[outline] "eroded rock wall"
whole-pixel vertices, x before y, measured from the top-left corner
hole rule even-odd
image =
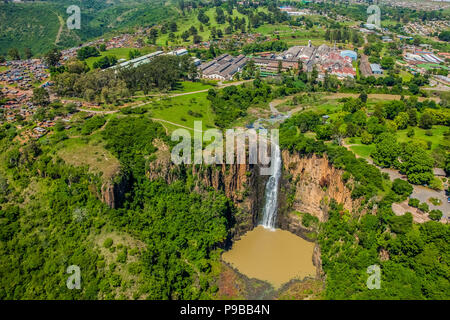
[[[342,177],[343,171],[335,168],[331,165],[326,157],[319,157],[315,155],[304,157],[297,154],[290,154],[286,149],[282,153],[284,173],[285,172],[284,184],[290,184],[290,191],[293,192],[293,198],[289,204],[292,210],[300,212],[305,212],[315,216],[322,222],[326,221],[328,217],[327,211],[329,201],[333,199],[343,204],[345,209],[351,212],[359,206],[359,202],[351,199],[351,191],[346,187]]]

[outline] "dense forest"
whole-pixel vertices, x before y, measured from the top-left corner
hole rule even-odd
[[[25,148],[19,148],[13,141],[14,133],[2,128],[2,152],[0,178],[2,192],[0,216],[1,228],[1,280],[0,299],[75,299],[121,298],[182,299],[210,298],[217,289],[215,284],[214,267],[219,258],[219,248],[225,244],[232,221],[233,205],[224,195],[212,191],[202,195],[193,192],[190,184],[182,181],[169,185],[162,181],[149,181],[145,176],[145,165],[151,160],[147,157],[157,150],[152,144],[153,138],[167,140],[163,128],[147,119],[131,117],[120,121],[111,121],[103,132],[107,146],[119,160],[132,192],[127,195],[120,209],[110,209],[97,198],[102,184],[100,176],[88,172],[86,167],[71,167],[50,152],[60,141],[54,137],[45,143],[36,142]],[[98,245],[94,240],[104,233],[110,234],[118,231],[125,232],[145,245],[137,248],[119,243],[115,245],[110,237]],[[80,265],[83,285],[83,290],[68,290],[65,284],[67,277],[66,268],[71,265]],[[112,261],[108,256],[112,254],[118,256]],[[186,172],[186,182],[192,180]]]

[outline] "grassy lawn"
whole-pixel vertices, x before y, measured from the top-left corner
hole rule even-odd
[[[375,145],[365,145],[361,144],[359,145],[351,146],[350,148],[354,153],[360,157],[365,158],[365,159],[369,158],[371,153],[375,150]]]
[[[428,136],[425,134],[427,130],[421,129],[416,127],[414,128],[415,134],[412,138],[407,137],[407,130],[401,130],[397,131],[397,136],[398,142],[415,142],[419,140],[424,141],[432,141],[432,149],[436,147],[440,144],[450,147],[450,142],[444,138],[444,134],[449,128],[445,126],[436,126],[438,125],[432,127],[431,131],[433,134],[432,136]]]
[[[3,72],[8,70],[10,68],[6,66],[0,66],[0,72]]]
[[[130,50],[134,50],[137,48],[114,48],[116,49],[112,49],[102,52],[100,52],[100,56],[98,57],[91,57],[85,60],[89,67],[92,68],[94,63],[104,56],[116,56],[117,59],[127,59],[128,61],[128,54]],[[144,55],[149,53],[153,50],[152,49],[148,47],[143,47],[145,48],[136,49],[138,50]]]
[[[409,138],[407,136],[407,130],[401,130],[397,131],[397,138],[399,143],[406,142],[416,142],[421,141],[425,142],[425,147],[427,141],[431,141],[432,145],[431,150],[426,151],[430,153],[432,152],[430,151],[439,145],[450,147],[450,141],[444,140],[444,133],[449,129],[444,126],[434,126],[431,130],[433,134],[432,136],[428,136],[424,133],[428,130],[418,128],[414,128],[415,134],[413,137]],[[350,149],[357,155],[361,157],[366,159],[370,157],[371,152],[375,150],[375,144],[366,145],[362,144],[360,138],[351,138],[353,139],[346,138],[346,144],[350,145]]]
[[[174,97],[156,101],[151,104],[147,105],[151,111],[152,118],[161,119],[189,128],[194,128],[194,121],[202,121],[203,130],[205,130],[209,127],[214,127],[214,116],[210,106],[210,102],[206,98],[208,93],[204,92],[205,93],[199,93],[183,96]],[[170,131],[177,127],[175,126],[164,122],[160,122]]]
[[[431,70],[437,68],[448,70],[449,70],[449,68],[443,65],[436,64],[430,63],[427,63],[423,64],[419,64],[418,67],[423,68],[425,68],[427,70]]]
[[[401,70],[400,73],[400,77],[402,78],[403,82],[408,82],[415,77],[410,73],[403,70]]]
[[[208,89],[213,88],[213,85],[200,82],[183,81],[182,83],[181,81],[179,87],[172,91],[170,92],[173,93],[183,93],[194,92]]]
[[[353,137],[355,138],[349,138],[345,139],[345,143],[350,146],[350,150],[354,152],[357,156],[367,159],[370,158],[370,154],[375,150],[375,144],[367,145],[361,143],[361,139],[357,137]]]

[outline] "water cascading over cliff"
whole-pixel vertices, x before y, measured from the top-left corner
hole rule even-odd
[[[265,194],[265,204],[263,209],[263,213],[261,225],[266,228],[274,229],[276,221],[278,206],[278,197],[279,183],[281,175],[282,162],[280,149],[278,145],[273,144],[274,151],[272,154],[272,165],[271,163],[272,172],[270,177],[266,185]]]

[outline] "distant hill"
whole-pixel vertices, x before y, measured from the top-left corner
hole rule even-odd
[[[24,48],[29,47],[35,55],[44,53],[53,47],[64,48],[74,46],[93,38],[128,27],[137,25],[142,26],[151,25],[178,14],[177,10],[172,6],[166,5],[162,0],[107,0],[54,0],[52,1],[42,1],[18,3],[0,3],[0,55],[6,55],[10,48],[17,47],[22,55]],[[69,16],[66,11],[70,5],[78,5],[81,10],[81,30],[67,30],[66,21]]]

